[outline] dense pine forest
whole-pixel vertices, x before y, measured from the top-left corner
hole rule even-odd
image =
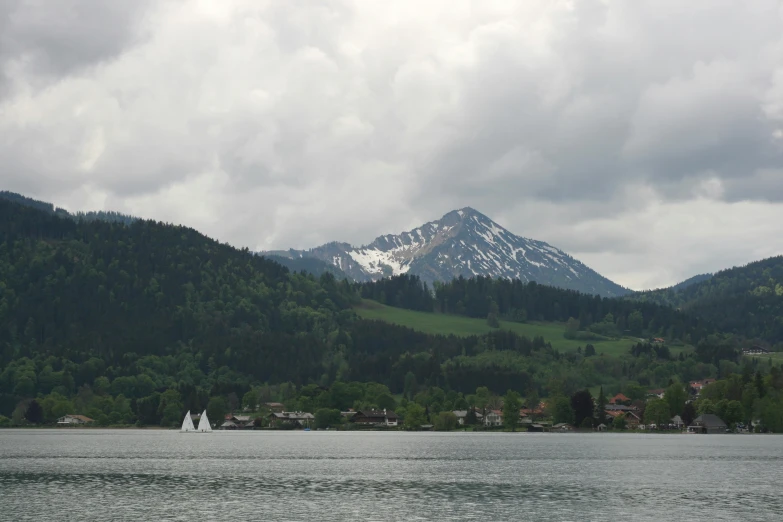
[[[69,218],[79,221],[103,221],[124,223],[129,224],[139,218],[117,212],[111,211],[94,211],[70,213],[62,208],[55,207],[52,203],[44,202],[15,193],[7,191],[0,191],[0,199],[11,201],[33,208],[62,217]]]
[[[437,283],[433,292],[415,276],[403,275],[360,285],[360,295],[388,305],[415,310],[440,312],[478,318],[494,318],[512,321],[544,321],[571,322],[574,333],[588,340],[602,336],[615,337],[625,335],[663,338],[695,345],[710,335],[719,333],[732,334],[750,344],[759,344],[783,349],[783,255],[718,273],[713,276],[697,276],[691,284],[647,292],[642,292],[621,298],[605,298],[528,282],[480,277],[468,279],[458,278],[448,283]]]
[[[642,303],[655,303],[680,309],[689,314],[703,318],[720,327],[722,331],[736,334],[749,338],[758,338],[774,344],[783,343],[783,256],[777,256],[743,266],[721,271],[706,279],[684,287],[676,287],[633,294],[629,298]]]
[[[632,389],[731,373],[739,368],[736,345],[692,318],[655,304],[617,302],[531,284],[475,279],[435,287],[434,294],[416,279],[403,277],[365,285],[339,281],[330,273],[315,275],[292,271],[272,261],[207,238],[192,229],[137,219],[76,219],[51,207],[0,198],[0,422],[22,422],[34,399],[46,423],[65,413],[84,413],[106,424],[175,424],[187,409],[197,411],[212,403],[215,411],[238,408],[242,397],[254,390],[265,390],[268,398],[287,401],[291,407],[316,408],[300,398],[314,387],[322,392],[354,382],[373,389],[356,400],[356,404],[377,407],[400,405],[395,397],[433,393],[459,397],[484,387],[496,395],[511,390],[534,397],[569,393],[600,384]],[[595,335],[610,334],[612,329],[649,332],[669,329],[699,345],[693,353],[675,356],[665,350],[631,346],[624,357],[604,357],[594,351],[561,354],[542,338],[528,339],[503,330],[467,337],[429,335],[379,321],[361,320],[352,309],[365,297],[404,307],[469,315],[585,321],[577,332],[598,324]]]
[[[501,319],[512,321],[553,321],[565,323],[571,320],[574,335],[581,335],[587,340],[610,336],[660,337],[695,344],[718,331],[714,326],[695,316],[682,313],[662,304],[601,297],[522,281],[479,277],[468,279],[458,278],[448,283],[435,284],[434,294],[415,276],[401,275],[391,278],[359,285],[361,296],[389,305],[416,310],[454,314],[477,318],[486,318],[490,321]]]

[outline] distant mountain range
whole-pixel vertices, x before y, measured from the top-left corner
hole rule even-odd
[[[349,278],[346,274],[336,266],[316,258],[308,257],[292,257],[285,255],[265,254],[264,256],[269,260],[274,261],[286,267],[293,272],[307,272],[319,276],[325,273],[330,273],[340,280]]]
[[[406,273],[418,276],[427,283],[448,281],[456,277],[488,276],[495,278],[514,278],[609,297],[627,295],[629,290],[604,277],[564,252],[544,242],[517,236],[474,209],[468,207],[445,214],[442,218],[401,234],[380,236],[369,245],[355,247],[347,243],[333,242],[311,249],[261,252],[262,255],[283,257],[289,259],[316,259],[335,266],[354,281],[373,281],[384,277]]]

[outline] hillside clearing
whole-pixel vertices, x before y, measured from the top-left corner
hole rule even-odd
[[[361,318],[384,321],[408,327],[421,332],[432,334],[466,336],[484,334],[492,330],[483,319],[471,318],[461,316],[423,312],[391,307],[369,300],[363,300],[361,305],[354,309]],[[595,346],[597,353],[615,356],[627,354],[634,340],[626,339],[603,341],[590,341],[570,340],[563,337],[564,325],[557,323],[543,323],[533,322],[521,323],[500,321],[501,329],[509,330],[526,337],[540,336],[552,344],[554,348],[562,352],[575,351],[589,343]],[[676,355],[684,349],[680,347],[671,347],[672,353]]]

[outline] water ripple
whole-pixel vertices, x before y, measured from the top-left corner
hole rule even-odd
[[[261,518],[273,520],[605,520],[733,520],[754,521],[783,519],[783,502],[777,484],[783,450],[782,437],[753,437],[525,436],[487,436],[483,434],[327,433],[251,433],[217,434],[213,437],[183,437],[176,433],[139,431],[70,433],[0,431],[0,516],[15,520],[213,520],[227,518]]]

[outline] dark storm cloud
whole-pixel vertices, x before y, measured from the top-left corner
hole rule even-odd
[[[41,77],[52,79],[78,71],[116,56],[138,39],[137,26],[148,4],[147,0],[108,2],[97,0],[60,0],[53,2],[38,0],[5,0],[0,5],[0,61],[5,67],[14,66]]]

